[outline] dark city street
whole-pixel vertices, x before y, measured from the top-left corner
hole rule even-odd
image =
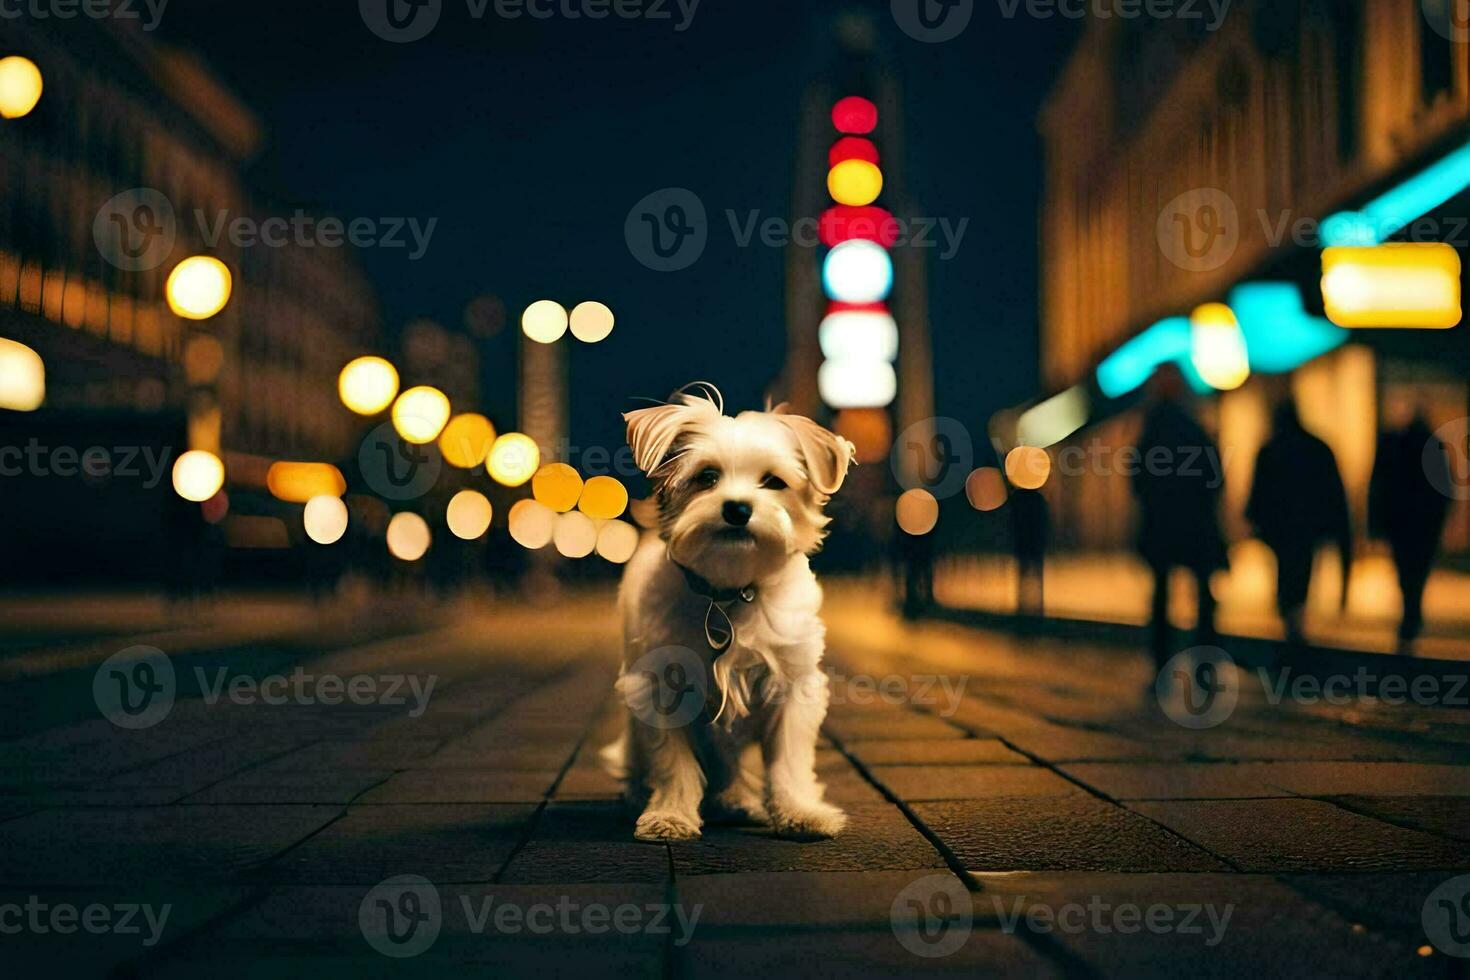
[[[1470,977],[1470,335],[1461,321],[1470,237],[1470,0],[365,0],[342,4],[181,0],[0,0],[0,971],[15,977],[974,977]]]

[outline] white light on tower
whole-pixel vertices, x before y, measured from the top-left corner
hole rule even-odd
[[[895,319],[888,312],[872,310],[840,310],[826,315],[819,328],[819,341],[824,357],[834,360],[851,359],[879,359],[891,362],[898,356],[899,335]]]
[[[893,366],[885,361],[873,359],[843,359],[824,361],[818,373],[818,386],[821,397],[828,406],[837,409],[860,408],[882,408],[890,405],[896,396],[897,380]]]

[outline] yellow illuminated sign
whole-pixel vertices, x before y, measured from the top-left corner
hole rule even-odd
[[[1461,321],[1461,261],[1453,246],[1441,243],[1399,243],[1368,247],[1333,247],[1323,250],[1322,290],[1326,315],[1332,323],[1349,328],[1417,328],[1440,329],[1453,327]]]

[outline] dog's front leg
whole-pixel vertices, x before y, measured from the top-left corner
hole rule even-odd
[[[632,723],[646,767],[643,777],[650,794],[645,808],[636,823],[635,836],[645,840],[678,840],[699,838],[701,819],[699,812],[705,781],[702,770],[694,753],[688,727],[661,729],[634,719]]]
[[[841,810],[822,799],[823,790],[815,775],[815,748],[821,724],[825,717],[829,695],[826,676],[816,669],[782,688],[781,694],[767,709],[769,713],[761,739],[767,774],[767,809],[772,827],[781,835],[807,838],[836,836],[846,826],[846,816]]]

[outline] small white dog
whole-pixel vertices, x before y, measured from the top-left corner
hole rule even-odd
[[[702,383],[684,388],[671,403],[627,413],[628,439],[638,465],[653,481],[659,531],[646,536],[625,571],[620,593],[625,655],[617,687],[629,708],[625,734],[602,753],[609,769],[626,780],[628,800],[641,810],[634,835],[651,841],[698,838],[704,814],[714,820],[765,823],[786,837],[833,837],[845,827],[846,814],[826,801],[814,770],[815,746],[828,704],[827,678],[820,669],[826,629],[818,614],[823,595],[807,559],[819,548],[829,521],[822,509],[843,482],[855,452],[851,443],[803,417],[774,410],[725,416],[719,390]]]

